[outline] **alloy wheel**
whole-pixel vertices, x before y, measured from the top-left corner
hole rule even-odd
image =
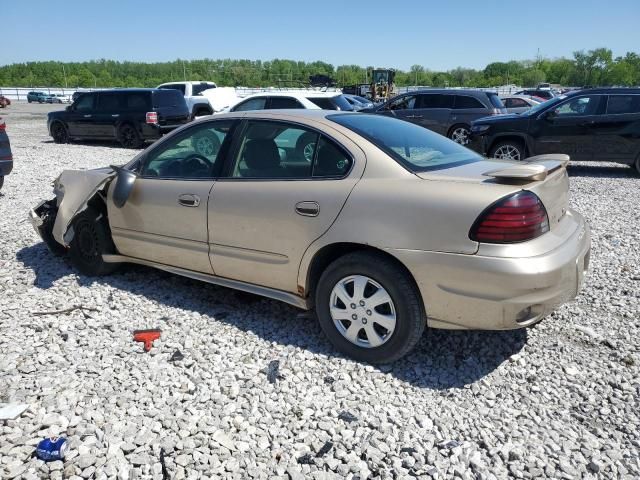
[[[303,151],[304,158],[310,163],[313,161],[313,157],[316,145],[315,142],[311,142],[304,146]]]
[[[367,348],[373,348],[381,346],[390,339],[396,327],[397,318],[394,303],[391,297],[384,287],[369,277],[361,275],[352,275],[339,280],[332,290],[330,297],[330,314],[337,331],[350,342],[360,347]]]
[[[494,153],[494,158],[506,160],[513,160],[517,161],[521,160],[521,155],[519,149],[512,145],[503,145],[498,147]]]
[[[451,138],[454,142],[459,143],[457,144],[465,145],[469,143],[469,137],[470,133],[469,130],[464,127],[458,127],[452,131]]]
[[[134,147],[135,141],[135,132],[132,127],[127,125],[121,128],[121,142],[125,147],[130,148]]]

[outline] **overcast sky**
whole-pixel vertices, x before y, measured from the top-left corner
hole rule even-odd
[[[494,61],[534,59],[538,51],[545,57],[571,56],[574,50],[609,47],[616,56],[633,50],[640,51],[640,0],[618,0],[607,2],[587,0],[569,0],[557,2],[490,0],[424,1],[288,1],[225,1],[220,3],[210,0],[111,0],[103,3],[86,0],[63,0],[56,2],[45,0],[2,0],[2,48],[0,52],[0,64],[40,60],[78,61],[102,58],[118,60],[156,61],[205,58],[322,60],[335,65],[347,64],[368,65],[406,69],[416,63],[432,70],[446,70],[459,66],[481,68]]]

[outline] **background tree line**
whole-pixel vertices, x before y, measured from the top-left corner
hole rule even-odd
[[[253,87],[277,85],[282,82],[306,82],[310,75],[320,74],[332,77],[341,85],[368,83],[370,66],[344,65],[336,67],[323,61],[307,62],[279,59],[269,61],[221,59],[181,60],[152,63],[107,60],[102,59],[85,62],[60,62],[56,61],[17,63],[0,67],[0,85],[22,87],[52,86],[67,87],[152,87],[165,82],[187,80],[211,80],[222,86],[242,86]],[[610,49],[600,48],[594,50],[574,52],[573,58],[550,59],[541,57],[525,61],[494,62],[479,70],[460,67],[444,72],[433,71],[420,65],[413,65],[409,71],[397,71],[396,84],[400,86],[415,85],[427,85],[437,87],[492,87],[508,84],[530,87],[544,81],[569,86],[600,85],[616,85],[623,86],[640,85],[640,56],[634,52],[629,52],[624,56],[614,58]]]

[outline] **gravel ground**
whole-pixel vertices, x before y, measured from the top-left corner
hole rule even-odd
[[[329,346],[315,321],[287,305],[141,267],[129,267],[99,281],[78,275],[65,260],[50,255],[25,218],[29,207],[51,195],[51,180],[64,168],[88,168],[124,162],[135,153],[109,144],[54,145],[47,135],[44,115],[52,106],[16,104],[4,112],[16,164],[0,196],[0,401],[28,402],[30,409],[15,420],[0,422],[0,478],[163,478],[162,450],[169,478],[347,479],[436,478],[640,478],[640,355],[638,337],[640,322],[640,181],[628,167],[600,163],[572,166],[571,204],[586,216],[594,231],[591,269],[577,302],[564,306],[533,329],[509,332],[462,332],[428,331],[414,353],[389,367],[375,368],[340,357]],[[46,463],[31,457],[37,442],[49,434],[67,435],[71,447],[65,462]],[[148,355],[132,339],[132,329],[161,327],[162,337]],[[85,307],[65,313],[40,314],[74,307]]]

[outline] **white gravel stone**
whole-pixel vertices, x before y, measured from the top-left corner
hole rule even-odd
[[[624,166],[580,163],[571,166],[571,205],[585,215],[592,228],[591,266],[577,301],[561,307],[533,329],[507,332],[453,332],[428,330],[414,352],[392,366],[376,368],[343,358],[330,348],[314,319],[286,305],[142,267],[129,266],[108,277],[92,279],[76,274],[65,259],[50,255],[25,218],[29,209],[42,199],[51,198],[51,182],[64,168],[89,168],[127,162],[136,152],[101,143],[55,145],[46,134],[46,112],[60,107],[15,103],[3,112],[16,163],[0,195],[0,403],[17,402],[31,405],[18,419],[0,423],[0,478],[118,478],[161,479],[160,447],[171,479],[238,478],[274,479],[335,478],[387,480],[393,478],[639,478],[640,394],[640,179]],[[71,446],[63,468],[30,458],[37,442],[50,433],[66,435]],[[163,336],[146,355],[132,339],[132,329],[161,327]],[[278,359],[282,378],[271,384],[264,373],[270,361]],[[32,313],[60,310],[79,304],[94,310],[36,316]],[[314,455],[330,440],[334,447],[319,459]],[[337,418],[346,410],[359,420],[348,422]],[[181,361],[168,361],[177,349],[185,356]],[[306,452],[312,457],[309,465],[297,462]]]

